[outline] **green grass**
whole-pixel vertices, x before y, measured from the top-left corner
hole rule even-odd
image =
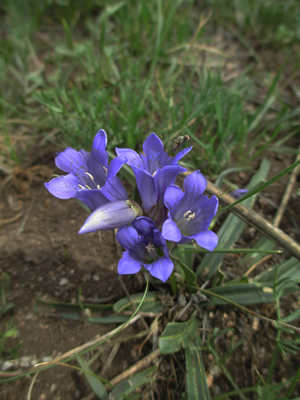
[[[10,132],[5,120],[13,118],[27,119],[34,124],[35,132],[44,135],[46,141],[50,141],[61,147],[89,148],[93,137],[99,128],[104,128],[109,136],[109,151],[116,146],[140,149],[144,138],[154,130],[168,146],[178,135],[189,134],[195,147],[188,163],[193,169],[208,166],[211,171],[219,172],[226,165],[243,159],[248,135],[253,132],[263,131],[264,121],[252,124],[253,110],[245,106],[255,100],[255,85],[253,77],[247,69],[236,78],[225,84],[222,79],[222,70],[209,70],[201,61],[199,50],[191,49],[186,44],[203,44],[209,47],[209,21],[197,30],[199,19],[207,17],[208,11],[194,12],[197,7],[196,1],[122,1],[118,2],[100,1],[78,2],[75,7],[73,2],[40,2],[37,8],[35,2],[13,2],[7,0],[3,6],[4,24],[7,34],[2,41],[0,60],[2,67],[0,105],[2,113],[2,126],[5,133]],[[270,104],[262,100],[262,106],[267,112],[277,97],[274,86],[272,90],[273,100]],[[267,90],[273,83],[270,79]],[[265,134],[264,142],[269,141]]]
[[[205,3],[210,6],[216,16],[230,23],[234,23],[244,34],[255,36],[260,43],[267,44],[276,44],[282,46],[289,44],[298,42],[300,37],[300,31],[299,27],[300,19],[299,1],[295,0],[206,0]]]

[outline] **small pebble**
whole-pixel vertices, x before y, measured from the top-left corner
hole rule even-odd
[[[253,320],[252,326],[253,330],[257,331],[259,326],[259,321],[258,317],[254,317]]]
[[[57,385],[54,383],[53,383],[50,388],[50,392],[53,393],[55,390]]]
[[[213,379],[214,379],[212,374],[208,373],[206,377],[207,383],[208,388],[209,388],[211,387],[213,383]]]
[[[15,364],[13,361],[5,361],[2,366],[1,369],[1,370],[6,371],[7,371],[13,368]]]
[[[100,279],[100,277],[98,275],[94,275],[93,278],[94,281],[98,282]]]
[[[60,281],[59,285],[62,286],[64,286],[68,284],[69,282],[70,281],[66,278],[62,278]]]
[[[221,394],[221,390],[219,386],[215,385],[213,385],[212,390],[215,396],[216,396]]]
[[[218,377],[220,376],[220,373],[218,368],[217,365],[214,365],[210,370],[210,372],[213,376],[217,378]]]
[[[31,366],[31,362],[29,358],[29,357],[24,356],[24,358],[23,356],[20,360],[19,366],[22,368],[26,368],[30,366]]]

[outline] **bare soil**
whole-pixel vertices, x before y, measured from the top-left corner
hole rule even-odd
[[[60,200],[50,195],[44,186],[44,182],[50,180],[53,173],[57,173],[54,166],[55,148],[32,146],[22,165],[14,170],[12,175],[3,176],[0,203],[0,270],[10,276],[10,288],[5,301],[14,303],[13,309],[0,318],[0,332],[4,332],[12,316],[18,333],[17,338],[4,342],[8,349],[22,341],[17,354],[18,360],[25,356],[33,362],[41,362],[65,352],[113,329],[117,325],[89,324],[84,317],[76,321],[57,317],[55,310],[35,309],[35,299],[54,300],[62,302],[77,302],[79,291],[82,287],[81,300],[88,302],[105,298],[110,304],[125,296],[124,290],[118,278],[117,265],[120,254],[112,232],[107,232],[79,235],[78,231],[87,217],[87,213],[73,200]],[[205,325],[205,337],[216,327],[222,329],[233,328],[233,332],[221,337],[215,346],[220,356],[224,355],[231,344],[243,339],[243,344],[227,360],[226,367],[240,388],[255,386],[259,380],[256,370],[266,379],[275,339],[276,331],[270,323],[256,320],[233,307],[218,306],[202,310],[199,317]],[[57,400],[81,399],[90,394],[91,390],[82,375],[73,369],[62,365],[42,372],[36,378],[31,395],[32,400],[52,399]],[[180,399],[184,388],[184,356],[181,351],[174,355],[163,357],[159,364],[156,383],[152,387],[155,399]],[[145,338],[141,338],[139,342],[135,341],[122,344],[112,363],[106,370],[104,378],[111,379],[151,352],[151,342],[147,342],[139,356],[137,350]],[[257,203],[256,210],[271,221],[279,204],[288,180],[286,176],[272,187],[267,189]],[[300,186],[298,181],[280,227],[298,241],[300,237],[300,217],[298,211],[299,199],[295,190]],[[204,362],[212,396],[234,390],[226,377],[217,373],[212,356],[204,353]],[[2,385],[0,389],[1,398],[6,400],[25,399],[30,389],[33,377],[26,377]],[[281,362],[277,364],[276,373],[277,383],[293,376],[299,365],[299,360],[287,354],[281,357]],[[158,290],[165,299],[165,311],[162,323],[159,328],[160,333],[168,321],[170,307],[178,304],[178,296],[172,297],[168,284],[157,287],[150,283],[150,290]],[[287,167],[294,161],[294,156],[276,157],[273,152],[265,154],[272,162],[270,177]],[[130,294],[145,291],[145,278],[141,273],[135,276],[122,278]],[[283,317],[300,306],[298,295],[289,295],[282,301],[281,310]],[[239,256],[227,256],[223,269],[236,276],[242,274],[238,264]],[[275,306],[263,304],[252,307],[256,311],[271,318],[276,318]],[[248,228],[240,243],[247,247],[256,241],[259,235]],[[104,344],[104,351],[98,358],[94,372],[99,374],[111,350]],[[248,181],[250,174],[240,174],[232,178],[241,188]],[[144,329],[140,321],[125,330],[122,334],[136,333]],[[263,270],[276,261],[276,257],[259,267]],[[2,353],[2,363],[10,356],[5,349]],[[143,399],[151,398],[148,387],[143,394]],[[300,395],[300,386],[293,393],[294,398]],[[251,393],[244,396],[250,399],[255,398]],[[289,254],[283,254],[279,259],[288,258]],[[188,314],[183,314],[182,320],[188,319]],[[149,325],[153,319],[146,319]]]

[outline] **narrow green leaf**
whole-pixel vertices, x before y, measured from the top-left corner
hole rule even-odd
[[[248,130],[249,133],[255,129],[259,122],[265,114],[276,99],[275,94],[274,96],[273,92],[283,69],[283,66],[277,73],[273,80],[271,85],[268,91],[262,104],[252,118]]]
[[[95,394],[99,397],[100,400],[104,400],[108,399],[108,395],[104,386],[100,379],[95,377],[93,372],[81,357],[80,356],[76,358],[78,362],[81,367],[82,368],[86,378]]]
[[[274,298],[273,289],[267,286],[260,284],[254,284],[246,283],[244,284],[237,284],[222,286],[217,287],[209,289],[209,291],[225,298],[238,304],[245,305],[255,304],[269,302],[273,302]],[[210,302],[202,305],[217,305],[224,304],[228,304],[225,300],[212,296],[211,295]]]
[[[118,315],[109,315],[111,316],[101,317],[96,317],[86,318],[87,322],[91,323],[108,324],[117,324],[127,322],[125,321],[129,320],[130,316]]]
[[[224,254],[232,254],[230,253],[237,254],[249,254],[247,253],[254,254],[279,254],[283,252],[280,250],[273,250],[253,249],[237,249],[239,248],[233,249],[230,248],[226,249],[221,249],[215,248],[217,249],[214,249],[213,253]],[[208,250],[202,249],[204,248],[199,248],[192,246],[183,245],[182,247],[185,246],[185,248],[181,251],[184,253],[206,253],[211,254],[212,252]]]
[[[184,254],[181,249],[181,246],[176,246],[175,248],[170,251],[170,255],[178,268],[179,272],[182,277],[187,283],[192,284],[197,281],[196,280],[196,276],[194,272],[187,266],[189,265],[193,266],[193,254],[190,258],[188,254]]]
[[[240,264],[249,263],[247,268],[250,268],[255,264],[261,260],[264,256],[263,250],[271,250],[275,247],[275,243],[268,239],[267,237],[263,236],[258,241],[255,245],[256,249],[259,249],[263,251],[261,252],[257,252],[256,250],[252,253],[248,254],[245,256],[243,258],[240,262]]]
[[[297,283],[300,282],[300,263],[298,259],[293,257],[288,260],[280,264],[277,268],[277,281],[285,278],[289,278]],[[273,282],[276,270],[276,267],[271,267],[257,275],[253,280],[257,283]]]
[[[293,312],[287,316],[281,319],[282,322],[289,323],[294,320],[298,318],[300,318],[300,308],[297,309]]]
[[[123,7],[126,3],[125,1],[121,1],[115,4],[106,6],[106,10],[105,10],[108,16],[110,16],[117,12],[117,11]]]
[[[192,343],[185,348],[186,369],[187,371],[186,377],[187,393],[189,400],[209,400],[210,398],[202,357],[200,349],[200,337],[197,335]]]
[[[112,310],[113,306],[113,304],[103,304],[85,303],[81,303],[81,307],[78,303],[62,302],[51,300],[39,299],[35,299],[35,302],[46,306],[49,306],[49,308],[54,308],[52,307],[59,308],[60,308],[82,310],[82,306],[85,310],[86,308],[98,311],[101,310]]]
[[[214,183],[215,185],[220,187],[222,183],[224,178],[229,174],[238,172],[252,169],[249,167],[232,167],[234,168],[229,168],[221,172]]]
[[[174,353],[181,349],[182,345],[185,349],[193,339],[196,333],[199,322],[196,318],[192,318],[186,322],[172,322],[167,325],[159,340],[159,348],[162,354],[167,354]]]
[[[155,308],[157,310],[158,306],[162,305],[161,304],[161,303],[158,299],[158,292],[148,292],[142,305],[140,309],[142,311],[149,311]],[[113,309],[116,312],[121,312],[127,310],[131,310],[132,312],[132,307],[131,303],[127,297],[121,299],[114,304]],[[144,293],[139,293],[131,295],[131,299],[135,305],[139,304],[144,295]]]
[[[157,368],[157,366],[153,366],[135,375],[128,380],[122,382],[117,385],[116,386],[113,390],[110,395],[111,396],[111,400],[122,400],[124,394],[128,395],[139,386],[153,381],[153,379],[149,378],[147,378],[147,376],[154,372]]]

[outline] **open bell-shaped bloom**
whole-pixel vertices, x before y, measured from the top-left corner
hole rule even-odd
[[[128,198],[126,191],[118,177],[116,175],[123,165],[128,160],[124,157],[117,157],[108,164],[108,152],[106,151],[107,135],[103,129],[99,130],[94,139],[92,149],[90,153],[83,150],[76,151],[74,148],[66,148],[66,150],[58,154],[55,160],[56,166],[69,174],[52,179],[49,183],[45,183],[46,187],[51,194],[61,199],[68,199],[74,197],[81,201],[85,204],[93,211],[102,205],[111,201],[124,200]]]
[[[212,220],[216,213],[218,208],[218,200],[216,196],[209,197],[202,194],[208,184],[205,178],[198,170],[185,177],[183,185],[185,192],[175,185],[172,185],[167,188],[164,199],[166,207],[169,209],[168,215],[169,219],[164,222],[162,229],[162,236],[167,240],[183,244],[195,239],[198,245],[208,250],[213,251],[218,242],[218,236],[213,232],[208,230]]]
[[[79,233],[86,233],[98,231],[109,230],[119,228],[133,221],[137,217],[142,215],[142,210],[138,204],[131,200],[119,200],[121,201],[110,202],[103,205],[98,208],[89,216],[80,230]]]
[[[144,142],[143,147],[144,154],[140,155],[131,149],[124,149],[116,148],[116,152],[118,156],[124,156],[127,160],[127,164],[133,169],[136,179],[137,187],[139,191],[142,202],[143,209],[148,216],[152,218],[157,212],[156,205],[163,207],[163,197],[166,189],[169,185],[174,183],[179,173],[186,171],[187,170],[178,164],[179,160],[192,149],[192,146],[185,149],[181,149],[174,157],[170,157],[164,150],[164,146],[160,138],[155,133],[151,133]]]
[[[139,272],[142,266],[143,266],[149,271],[151,275],[159,279],[164,282],[168,279],[172,272],[174,267],[173,263],[170,258],[168,247],[166,245],[166,241],[162,236],[161,231],[157,230],[154,223],[150,218],[144,217],[139,217],[132,222],[131,226],[125,226],[118,231],[116,235],[116,239],[122,247],[126,249],[121,260],[118,262],[118,270],[119,274],[131,274]]]

